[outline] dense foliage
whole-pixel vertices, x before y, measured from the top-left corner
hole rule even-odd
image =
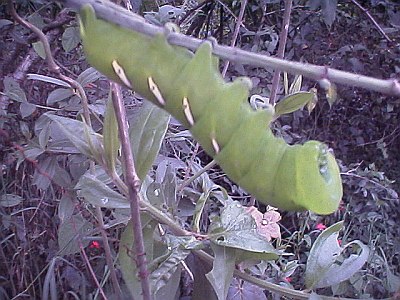
[[[82,114],[81,101],[73,90],[54,78],[43,58],[43,49],[33,33],[15,22],[6,6],[1,4],[0,28],[3,42],[0,46],[1,93],[0,98],[0,159],[2,166],[0,209],[0,299],[10,299],[16,296],[64,298],[96,298],[100,289],[93,280],[94,276],[106,292],[113,294],[105,258],[105,247],[98,215],[92,205],[82,199],[87,197],[103,203],[102,213],[112,257],[116,258],[121,242],[131,239],[132,234],[124,230],[128,217],[124,204],[115,209],[107,208],[107,185],[100,186],[91,176],[83,176],[89,167],[90,150],[79,149],[43,114],[51,112],[74,118]],[[284,213],[280,216],[262,206],[270,225],[266,232],[276,248],[292,254],[248,268],[254,274],[268,282],[303,290],[310,278],[303,274],[314,265],[307,259],[313,256],[312,252],[328,251],[322,240],[331,237],[341,242],[328,245],[344,253],[343,260],[367,246],[369,250],[367,261],[356,273],[339,284],[327,285],[317,289],[319,294],[358,298],[386,298],[400,292],[400,207],[397,193],[400,189],[400,155],[399,98],[352,87],[338,86],[336,98],[317,86],[314,81],[289,75],[288,84],[295,82],[304,92],[316,87],[319,100],[310,114],[307,108],[279,118],[274,125],[274,131],[290,143],[314,139],[326,142],[334,151],[341,164],[345,193],[341,207],[335,214],[323,217],[308,213]],[[321,65],[379,78],[400,78],[400,11],[396,1],[317,1],[294,1],[285,58]],[[215,167],[184,189],[181,183],[208,163],[210,159],[182,127],[172,119],[151,173],[153,181],[144,181],[148,197],[167,215],[178,219],[183,228],[197,227],[200,233],[211,232],[210,223],[220,211],[225,188],[234,199],[244,203],[253,203],[251,198],[222,174],[221,170]],[[86,64],[80,44],[75,13],[51,2],[20,0],[15,4],[19,15],[41,29],[51,43],[52,53],[63,72],[81,84],[88,95],[91,111],[99,117],[92,120],[94,130],[101,133],[106,110],[108,81]],[[141,10],[149,21],[159,24],[174,20],[184,33],[203,38],[213,36],[222,44],[230,44],[240,7],[239,1],[216,1],[169,3],[159,8],[153,1],[143,1]],[[248,1],[236,45],[241,48],[271,55],[276,55],[282,21],[283,1]],[[167,273],[179,287],[178,295],[182,297],[209,290],[205,274],[211,270],[195,256],[189,255],[191,242],[167,235],[163,242],[174,249],[186,245],[185,251],[173,252],[169,261],[184,259],[198,280],[193,281],[190,272]],[[168,117],[148,107],[135,95],[126,91],[124,95],[132,128],[131,137],[139,145],[142,137],[157,139],[153,132],[137,126],[156,114],[157,121],[149,125],[162,132]],[[255,93],[269,97],[273,71],[234,64],[228,68],[227,78],[245,75],[252,79]],[[272,294],[241,279],[235,279],[229,289],[228,299],[241,297],[256,299],[272,298]],[[82,188],[77,196],[75,189],[77,184],[97,187],[97,193],[88,197],[89,189]],[[214,255],[225,261],[230,259],[214,249]],[[230,213],[243,217],[242,212],[228,206]],[[76,128],[75,137],[85,136],[85,130]],[[164,252],[160,238],[153,248]],[[146,226],[154,230],[156,223],[146,219]],[[230,219],[223,214],[218,221],[222,224]],[[280,239],[275,226],[278,221],[282,231]],[[119,269],[116,275],[125,289]],[[100,167],[97,176],[106,176]],[[61,123],[66,128],[77,123]],[[221,267],[221,277],[229,271]],[[355,240],[348,248],[339,247]],[[281,99],[284,93],[283,86],[278,94]],[[136,168],[146,170],[146,166],[138,164]],[[243,236],[230,232],[235,239]],[[145,145],[149,153],[156,151]],[[275,248],[268,255],[276,256]]]

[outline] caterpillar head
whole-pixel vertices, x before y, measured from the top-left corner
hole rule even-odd
[[[302,145],[298,145],[292,146],[287,149],[277,174],[275,185],[276,187],[284,185],[281,191],[275,194],[280,195],[278,201],[283,201],[289,198],[293,204],[293,210],[300,208],[313,211],[319,214],[329,214],[335,211],[338,207],[343,194],[339,168],[332,153],[329,152],[326,145],[316,141],[310,141]]]

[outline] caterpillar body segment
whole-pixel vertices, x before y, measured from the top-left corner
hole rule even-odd
[[[187,127],[209,155],[213,156],[229,177],[262,202],[287,210],[304,210],[309,209],[320,214],[329,214],[337,209],[343,193],[339,169],[334,157],[321,142],[310,141],[302,145],[291,146],[273,135],[269,127],[274,113],[267,109],[259,110],[252,109],[248,102],[250,86],[250,79],[243,77],[229,83],[224,81],[218,69],[218,59],[213,56],[211,43],[205,41],[194,54],[184,48],[170,45],[163,35],[151,37],[126,29],[96,17],[94,10],[90,5],[85,5],[80,11],[81,34],[85,53],[90,64],[112,80],[122,83],[136,91],[150,101],[166,110]]]

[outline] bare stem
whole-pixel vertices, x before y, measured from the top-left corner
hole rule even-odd
[[[369,11],[362,6],[358,1],[354,0],[351,1],[361,10],[361,11],[367,15],[367,16],[375,26],[378,30],[385,38],[387,41],[392,42],[392,41],[387,35],[382,28],[377,22],[374,18],[369,12]]]
[[[299,74],[318,81],[325,79],[335,83],[350,86],[359,87],[380,92],[385,94],[400,95],[400,82],[395,79],[391,79],[383,80],[342,71],[326,67],[303,63],[287,61],[287,60],[267,56],[231,47],[219,45],[214,45],[213,50],[213,54],[222,58],[244,64],[272,69],[276,69],[293,74]],[[137,15],[127,11],[109,1],[85,0],[59,0],[59,1],[72,7],[79,8],[84,4],[91,4],[99,17],[123,27],[146,35],[153,36],[165,33],[164,28],[146,23],[145,20]],[[203,41],[198,39],[174,32],[169,32],[167,39],[172,44],[190,49],[195,50],[200,46]]]
[[[100,207],[96,207],[95,209],[98,222],[98,226],[100,230],[101,236],[102,236],[103,246],[105,253],[106,261],[110,271],[111,279],[115,294],[117,299],[120,300],[122,299],[122,291],[119,284],[115,269],[114,264],[112,257],[111,250],[106,231],[104,226],[103,215],[103,214]]]
[[[243,19],[245,10],[247,4],[247,0],[241,0],[241,4],[239,16],[235,26],[235,29],[233,37],[231,43],[231,47],[234,47],[236,44],[237,39],[239,34],[240,28],[242,24]],[[222,72],[222,77],[225,77],[227,71],[229,66],[229,61],[230,60],[226,61]]]
[[[141,200],[140,191],[140,180],[135,170],[132,152],[128,131],[128,126],[125,109],[122,99],[120,86],[116,83],[112,83],[111,86],[113,104],[117,119],[122,152],[125,168],[125,181],[128,188],[128,194],[131,211],[131,218],[134,236],[133,251],[136,255],[135,262],[139,271],[139,275],[142,288],[142,295],[144,300],[151,300],[151,295],[149,279],[149,274],[147,268],[147,263],[143,237],[140,213],[140,204]]]
[[[281,59],[283,59],[284,58],[285,50],[286,45],[291,13],[292,9],[292,0],[285,0],[285,6],[282,24],[282,27],[279,39],[279,45],[277,53],[277,57]],[[272,85],[270,95],[270,103],[273,104],[276,102],[276,98],[279,87],[279,82],[281,74],[281,71],[277,68],[274,73],[272,81]]]

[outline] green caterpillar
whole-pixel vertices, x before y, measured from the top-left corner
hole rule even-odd
[[[230,178],[262,202],[286,210],[303,210],[308,209],[320,214],[329,214],[336,210],[342,197],[342,187],[339,169],[334,157],[323,143],[311,140],[303,145],[291,146],[273,135],[269,127],[274,113],[264,109],[253,110],[248,103],[250,84],[249,78],[241,78],[229,83],[225,82],[218,69],[218,59],[212,55],[212,45],[205,41],[194,54],[184,48],[170,45],[164,35],[150,37],[121,27],[96,17],[94,10],[89,4],[82,8],[80,13],[81,33],[84,49],[89,63],[111,79],[127,86],[170,113],[190,130],[208,154],[214,158]]]

